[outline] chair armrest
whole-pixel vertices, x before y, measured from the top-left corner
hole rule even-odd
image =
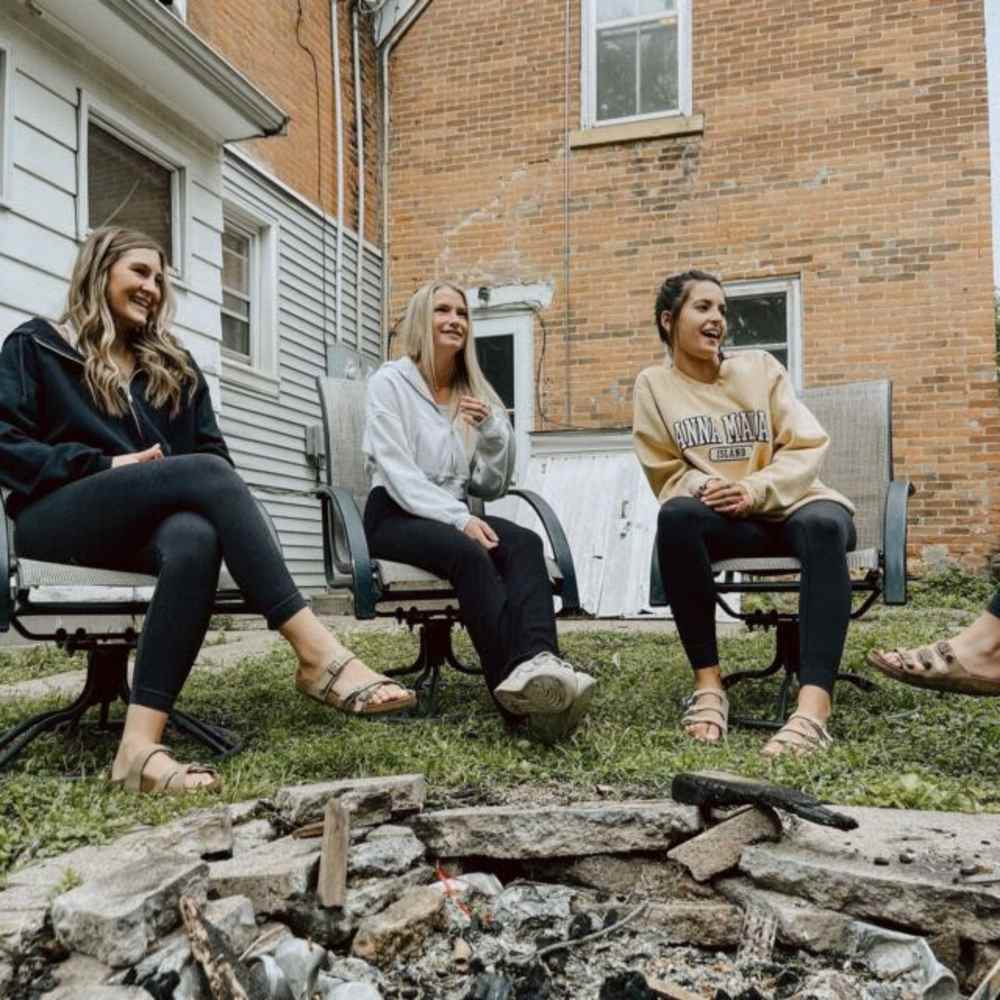
[[[316,495],[321,501],[323,532],[324,565],[328,588],[335,589],[339,587],[335,571],[349,574],[352,580],[355,614],[358,619],[370,619],[375,617],[375,606],[381,594],[376,582],[360,512],[351,491],[340,487],[321,486],[316,489]],[[337,527],[342,529],[348,552],[346,561],[337,558]]]
[[[7,632],[10,628],[15,611],[14,582],[16,571],[16,557],[13,546],[13,538],[10,529],[11,525],[7,518],[5,498],[0,493],[0,565],[5,575],[0,584],[0,632]]]
[[[908,498],[916,489],[909,480],[895,480],[890,482],[885,503],[883,525],[883,569],[884,573],[883,600],[886,605],[904,605],[908,600],[906,562],[907,536],[907,514]]]
[[[560,593],[564,612],[577,612],[581,610],[574,561],[564,530],[554,510],[544,498],[532,491],[516,488],[509,490],[506,495],[517,497],[528,503],[540,520],[551,545],[554,558],[563,577]]]

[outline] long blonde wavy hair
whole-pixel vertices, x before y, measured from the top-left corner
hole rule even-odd
[[[403,317],[395,330],[401,341],[401,350],[417,365],[432,391],[437,382],[434,361],[434,333],[433,316],[435,295],[439,290],[448,289],[458,294],[470,313],[464,289],[448,281],[432,281],[421,286],[409,300]],[[491,406],[504,409],[504,404],[481,370],[476,353],[471,315],[467,315],[468,329],[463,349],[456,357],[454,372],[450,385],[452,392],[450,407],[453,414],[457,409],[459,395],[470,395]]]
[[[168,331],[176,306],[163,249],[151,238],[140,232],[113,226],[93,230],[81,247],[72,272],[66,307],[58,322],[63,332],[84,358],[84,380],[97,406],[109,415],[121,416],[129,411],[121,390],[120,371],[112,359],[111,350],[118,336],[107,296],[110,269],[123,255],[134,250],[152,250],[159,254],[162,271],[161,297],[157,310],[148,316],[145,327],[130,338],[129,345],[135,354],[136,370],[142,369],[149,377],[145,396],[157,409],[169,403],[172,417],[180,411],[187,390],[188,399],[198,385],[197,374],[180,342]]]

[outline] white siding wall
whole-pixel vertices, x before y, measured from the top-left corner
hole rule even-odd
[[[215,220],[221,218],[221,172],[219,149],[180,128],[149,101],[137,102],[124,96],[139,97],[133,85],[116,78],[109,69],[52,36],[36,34],[23,20],[23,8],[0,14],[0,36],[12,52],[13,122],[4,122],[12,145],[11,185],[6,207],[0,207],[0,337],[31,315],[56,316],[63,306],[69,273],[77,248],[78,123],[80,92],[145,134],[158,137],[183,156],[188,169],[190,201],[188,208],[189,245],[184,285],[178,288],[178,312],[175,327],[217,390],[220,328],[218,306],[221,299],[218,266],[222,256]]]
[[[321,524],[318,503],[308,497],[268,495],[267,489],[309,490],[316,482],[316,474],[305,458],[305,428],[322,421],[315,379],[326,370],[326,351],[335,344],[335,268],[336,222],[239,157],[226,155],[224,169],[225,196],[278,223],[278,303],[280,388],[277,396],[254,392],[222,378],[222,428],[238,467],[265,502],[275,520],[293,576],[303,590],[324,588]],[[378,361],[380,350],[381,256],[376,248],[365,243],[360,299],[363,320],[362,343],[358,346],[354,322],[358,305],[358,251],[356,234],[345,228],[343,235],[343,295],[341,343]]]

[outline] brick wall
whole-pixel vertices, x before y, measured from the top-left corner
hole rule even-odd
[[[556,288],[547,326],[542,430],[558,426],[619,427],[631,422],[631,386],[637,372],[660,356],[651,316],[655,288],[666,273],[692,265],[714,270],[728,280],[791,275],[801,276],[806,385],[885,376],[894,379],[897,471],[918,483],[910,534],[912,556],[957,558],[979,570],[1000,546],[1000,423],[992,325],[992,273],[983,6],[981,0],[866,0],[862,2],[693,0],[693,111],[705,117],[704,133],[566,150],[566,129],[580,128],[580,0],[570,0],[569,47],[562,0],[435,0],[394,51],[391,62],[392,114],[389,229],[392,312],[397,316],[410,291],[429,276],[449,274],[474,285],[547,280]]]
[[[188,0],[187,24],[289,113],[292,119],[286,136],[243,142],[237,145],[292,188],[336,216],[336,133],[334,125],[334,96],[330,38],[330,0]],[[366,185],[365,238],[379,244],[379,195],[378,64],[370,27],[363,18],[360,31]],[[357,158],[350,3],[339,0],[338,16],[341,71],[341,96],[345,141],[345,222],[357,230]]]

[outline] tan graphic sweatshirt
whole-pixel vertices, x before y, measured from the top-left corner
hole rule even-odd
[[[822,499],[837,501],[853,513],[854,507],[846,497],[823,485],[817,477],[830,439],[813,415],[796,396],[788,372],[769,352],[748,350],[728,357],[722,364],[717,381],[705,384],[685,375],[668,362],[642,370],[635,383],[633,437],[635,449],[652,489],[661,503],[676,496],[694,496],[712,478],[743,484],[751,493],[753,515],[780,521],[807,502]]]

